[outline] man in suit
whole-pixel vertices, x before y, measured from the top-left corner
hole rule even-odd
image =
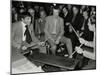
[[[82,15],[81,15],[79,10],[80,8],[80,6],[73,6],[72,10],[73,12],[73,16],[71,22],[71,23],[77,32],[79,33],[80,30],[81,32],[81,28],[84,20],[83,19]]]
[[[36,43],[40,43],[38,39],[35,37],[33,27],[31,24],[31,15],[29,13],[25,12],[24,11],[22,18],[22,20],[12,24],[12,46],[17,48],[18,49],[22,48],[21,47],[21,45],[26,44],[24,45]]]
[[[68,50],[69,55],[71,55],[72,51],[72,44],[70,39],[63,36],[64,30],[64,23],[62,18],[60,17],[59,16],[59,9],[56,5],[53,9],[53,15],[52,16],[48,16],[46,19],[45,31],[46,37],[46,38],[51,46],[51,50],[52,54],[54,54],[55,56],[56,44],[58,44],[60,42],[64,43],[64,45],[65,43]]]
[[[70,35],[72,35],[69,30],[69,26],[65,25],[71,22],[72,17],[72,13],[68,11],[68,9],[65,5],[63,8],[63,13],[64,25],[64,29],[65,33],[64,31],[64,36],[71,38]]]
[[[35,37],[33,32],[32,31],[32,27],[30,25],[31,21],[31,17],[29,13],[25,12],[24,12],[22,16],[22,20],[14,23],[12,25],[12,32],[11,36],[12,42],[11,40],[12,52],[12,72],[15,72],[15,69],[18,73],[20,71],[17,71],[17,69],[20,70],[21,73],[25,73],[26,72],[22,70],[25,70],[25,68],[33,66],[33,68],[31,68],[29,72],[31,71],[32,73],[34,70],[34,69],[39,68],[34,64],[33,65],[19,52],[22,50],[28,49],[27,48],[27,46],[30,45],[34,45],[34,43],[40,43]],[[27,66],[21,67],[19,68],[23,68],[21,70],[17,68],[20,66],[25,65],[27,64]],[[37,72],[43,72],[41,68],[40,70],[38,69]],[[27,27],[29,30],[30,31],[27,31]],[[21,46],[24,45],[23,47]],[[31,35],[32,34],[34,35]]]
[[[44,41],[45,39],[45,35],[44,30],[46,21],[45,18],[46,18],[46,14],[45,10],[42,10],[38,13],[40,13],[40,18],[36,20],[36,21],[35,25],[36,23],[36,28],[35,29],[38,34],[37,38],[41,41]]]

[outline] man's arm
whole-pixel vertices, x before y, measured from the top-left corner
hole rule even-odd
[[[58,38],[57,38],[55,43],[58,44],[60,40],[64,33],[64,24],[63,19],[61,19],[60,26],[60,32]]]
[[[60,26],[60,32],[58,37],[59,41],[62,36],[63,36],[64,32],[64,23],[63,19],[61,19]]]
[[[87,41],[82,38],[79,38],[80,42],[81,43],[87,45],[85,46],[94,47],[95,45],[95,40],[91,41]]]
[[[87,45],[85,46],[93,47],[93,50],[95,51],[92,52],[85,50],[84,51],[81,49],[77,49],[77,51],[82,53],[83,53],[83,57],[84,56],[91,59],[95,60],[95,52],[96,52],[95,49],[95,37],[93,41],[87,41],[81,38],[79,39],[81,43]],[[80,51],[80,50],[81,50],[82,51]]]
[[[25,46],[27,48],[32,46],[36,46],[40,44],[41,43],[37,37],[36,36],[34,32],[33,25],[31,24],[29,28],[30,33],[32,40],[33,41],[29,44],[25,41],[23,42],[23,46]]]
[[[61,21],[61,30],[60,28],[61,31],[59,36],[63,36],[64,32],[64,22],[62,18]]]
[[[15,35],[17,31],[17,27],[16,24],[13,23],[12,25],[12,29],[11,33],[12,31],[11,37],[12,41],[11,42],[13,47],[15,47],[19,49],[21,46],[21,42],[17,35]]]

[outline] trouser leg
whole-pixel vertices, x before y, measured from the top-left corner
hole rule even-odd
[[[73,50],[72,48],[72,44],[71,39],[67,38],[63,36],[60,40],[60,41],[66,45],[68,52],[69,55],[71,55]]]
[[[56,45],[52,40],[48,39],[48,41],[51,47],[50,50],[54,56],[56,53]]]

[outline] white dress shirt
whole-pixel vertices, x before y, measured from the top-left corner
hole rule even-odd
[[[22,23],[23,31],[23,36],[22,40],[25,41],[26,39],[26,35],[24,35],[24,34],[26,30],[26,26],[25,28],[26,24],[22,22],[20,23]]]

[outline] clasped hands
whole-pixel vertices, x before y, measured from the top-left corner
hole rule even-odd
[[[53,38],[49,38],[53,43],[58,44],[59,44],[61,37],[59,36],[55,41]]]

